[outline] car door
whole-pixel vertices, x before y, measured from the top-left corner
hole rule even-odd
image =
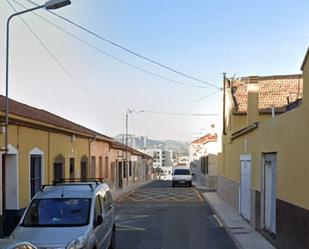
[[[113,226],[113,221],[112,211],[110,203],[108,196],[105,191],[104,191],[100,197],[101,197],[101,202],[103,207],[104,219],[104,241],[105,239],[104,243],[105,247],[103,248],[107,248],[109,246],[111,237],[111,233]]]
[[[93,222],[94,232],[96,243],[97,244],[99,249],[104,249],[106,248],[104,244],[105,231],[104,230],[104,219],[103,208],[101,202],[101,198],[99,194],[96,196],[95,203],[94,211]],[[103,222],[102,224],[98,224],[97,221],[99,215],[101,215],[103,218]]]

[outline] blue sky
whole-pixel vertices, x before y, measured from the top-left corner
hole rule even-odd
[[[238,1],[188,1],[174,0],[138,1],[72,0],[72,5],[57,11],[59,13],[107,38],[153,59],[218,86],[222,85],[222,73],[226,72],[230,76],[265,75],[298,73],[308,45],[309,31],[308,1]],[[215,91],[215,89],[202,89],[179,85],[150,76],[111,59],[75,40],[39,19],[31,14],[26,14],[25,19],[54,54],[89,94],[87,95],[76,83],[71,80],[46,52],[18,18],[12,23],[10,96],[23,102],[49,111],[111,136],[124,132],[124,118],[127,107],[141,110],[198,113],[218,113],[220,109],[220,93],[198,102],[192,101]],[[138,135],[146,135],[161,139],[177,139],[189,141],[195,138],[203,127],[208,129],[210,124],[218,120],[211,118],[199,118],[144,114],[133,114],[130,119],[130,131]],[[192,84],[202,85],[139,59],[107,44],[41,10],[39,14],[83,39],[120,58],[145,69],[164,76]],[[0,45],[0,56],[4,59],[5,20],[12,11],[4,0],[0,1]],[[4,83],[4,67],[0,68],[0,80]],[[25,0],[15,0],[29,7],[32,6]],[[16,8],[22,9],[11,0]],[[37,4],[45,1],[36,0]],[[3,94],[4,87],[0,88]]]

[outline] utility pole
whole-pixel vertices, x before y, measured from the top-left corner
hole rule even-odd
[[[128,119],[129,113],[133,112],[129,109],[127,109],[126,116],[126,129],[125,142],[126,148],[125,163],[125,167],[127,166],[128,160]],[[128,173],[127,171],[126,173]]]
[[[125,160],[125,166],[123,167],[127,167],[126,173],[127,177],[127,185],[128,183],[129,175],[129,171],[128,154],[128,136],[129,136],[128,132],[129,126],[128,128],[129,124],[129,114],[136,113],[140,113],[145,111],[143,110],[138,111],[131,109],[127,109],[126,114],[126,125],[125,142],[126,149]]]
[[[226,92],[225,94],[226,90],[226,73],[223,73],[223,135],[226,135],[226,131],[225,116],[226,106],[225,108],[226,100]]]

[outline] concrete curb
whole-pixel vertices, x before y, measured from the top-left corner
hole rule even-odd
[[[227,232],[228,234],[232,239],[235,245],[238,249],[245,249],[241,244],[235,235],[224,221],[212,204],[208,201],[207,200],[207,199],[202,193],[201,195],[203,198],[209,205],[212,210],[218,219],[223,225],[225,227],[223,227]]]
[[[235,243],[236,247],[240,249],[275,249],[274,245],[273,245],[264,237],[250,224],[242,218],[236,210],[235,210],[227,203],[216,193],[207,192],[203,193],[201,189],[200,192],[215,214],[218,221],[224,225],[225,229]]]

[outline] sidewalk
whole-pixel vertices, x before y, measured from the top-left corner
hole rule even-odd
[[[220,220],[237,245],[241,249],[275,249],[275,247],[273,246],[260,234],[246,221],[241,217],[237,211],[228,204],[215,192],[207,192],[202,194],[207,201],[213,209]],[[202,187],[198,186],[196,188],[204,189]]]
[[[122,196],[127,193],[132,191],[137,188],[141,187],[148,184],[149,183],[153,181],[154,180],[149,180],[145,182],[138,185],[134,185],[127,187],[126,188],[114,191],[112,191],[112,196],[115,201],[119,199]]]

